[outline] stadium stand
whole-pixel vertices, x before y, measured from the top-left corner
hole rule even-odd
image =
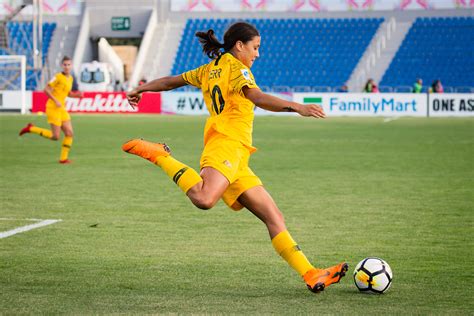
[[[429,18],[417,18],[396,54],[382,80],[380,85],[389,86],[411,86],[417,77],[423,79],[425,85],[429,85],[436,79],[440,79],[444,86],[446,92],[470,92],[474,84],[474,17],[431,17]],[[395,92],[402,92],[400,88]]]
[[[347,81],[381,23],[384,19],[380,18],[348,19],[252,19],[247,21],[255,25],[263,35],[260,53],[261,59],[256,62],[252,69],[258,84],[279,92],[302,91],[315,91],[330,90]],[[200,46],[194,35],[196,31],[201,31],[213,28],[218,36],[222,36],[228,26],[237,20],[225,19],[189,19],[186,24],[171,72],[177,74],[197,67],[209,61],[208,57],[203,54]]]
[[[33,45],[32,41],[33,35],[33,26],[32,22],[23,22],[11,21],[7,23],[8,41],[8,49],[0,49],[0,55],[27,55],[27,65],[26,84],[27,90],[34,90],[41,75],[41,70],[33,70]],[[46,61],[53,34],[56,27],[56,23],[43,23],[43,45],[42,49],[43,57],[43,64]],[[0,70],[0,76],[5,77],[10,77],[12,74],[5,70]],[[19,86],[19,78],[16,78],[9,83],[12,86]]]

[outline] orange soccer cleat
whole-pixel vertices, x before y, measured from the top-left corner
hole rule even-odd
[[[25,134],[26,133],[30,133],[31,129],[31,127],[35,126],[31,123],[28,123],[27,126],[22,129],[21,130],[19,134],[19,136],[21,136]]]
[[[59,163],[62,164],[68,164],[72,163],[72,161],[68,159],[64,159],[66,160],[59,160]]]
[[[122,145],[122,150],[128,153],[137,155],[152,162],[152,163],[156,163],[157,157],[161,156],[165,157],[171,155],[171,150],[166,144],[162,143],[155,143],[146,141],[142,139],[134,139],[129,141]]]
[[[335,266],[325,269],[313,269],[307,272],[303,277],[309,290],[315,293],[318,293],[324,290],[325,288],[334,283],[338,283],[348,270],[348,264],[344,262]]]

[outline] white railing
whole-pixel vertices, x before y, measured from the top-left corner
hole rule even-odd
[[[114,79],[119,81],[120,83],[124,83],[124,66],[123,62],[112,47],[105,38],[102,37],[99,41],[98,45],[99,55],[99,62],[106,62],[110,64],[114,71],[115,75]]]
[[[83,16],[75,50],[74,52],[73,63],[74,72],[79,75],[80,69],[80,64],[84,61],[84,57],[86,52],[86,49],[90,47],[90,39],[89,41],[90,33],[90,19],[89,10],[90,9],[86,8]]]
[[[140,47],[134,67],[132,75],[130,79],[129,90],[138,85],[138,83],[142,74],[143,68],[146,62],[146,58],[148,53],[150,53],[150,47],[152,43],[153,37],[156,27],[158,19],[157,11],[155,7],[152,12],[149,19]]]
[[[368,47],[367,51],[364,55],[363,58],[359,64],[364,68],[356,70],[358,71],[355,81],[357,90],[358,89],[363,86],[365,80],[367,80],[370,74],[377,63],[380,59],[382,55],[383,51],[386,47],[388,42],[391,38],[396,28],[396,22],[395,18],[391,17],[387,22],[383,24],[382,29],[376,36],[372,44]]]
[[[162,32],[161,31],[162,37],[158,44],[158,51],[156,55],[153,60],[152,67],[152,71],[154,71],[159,68],[162,61],[163,52],[166,44],[168,41],[168,39],[170,31],[171,23],[169,19],[167,19],[164,25]]]

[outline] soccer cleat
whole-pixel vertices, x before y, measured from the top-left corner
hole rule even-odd
[[[162,143],[154,143],[146,141],[142,139],[134,139],[129,141],[122,145],[122,150],[128,153],[136,155],[148,160],[153,163],[157,163],[156,162],[157,157],[161,156],[165,157],[171,155],[171,150],[166,144]]]
[[[68,159],[64,159],[66,160],[60,160],[59,163],[62,164],[68,164],[72,163],[72,161]]]
[[[35,126],[31,123],[28,123],[27,126],[22,129],[21,130],[19,134],[19,136],[21,136],[26,133],[30,133],[31,127]]]
[[[318,293],[324,290],[325,288],[334,283],[338,283],[348,270],[348,264],[344,262],[335,266],[325,269],[313,269],[307,272],[303,277],[309,290],[315,293]]]

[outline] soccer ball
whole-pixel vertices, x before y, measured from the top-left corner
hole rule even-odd
[[[356,286],[361,292],[366,293],[377,294],[381,294],[388,290],[392,282],[393,276],[392,270],[388,264],[383,260],[379,258],[374,257],[370,257],[364,259],[358,263],[355,269],[353,274],[354,280]]]

